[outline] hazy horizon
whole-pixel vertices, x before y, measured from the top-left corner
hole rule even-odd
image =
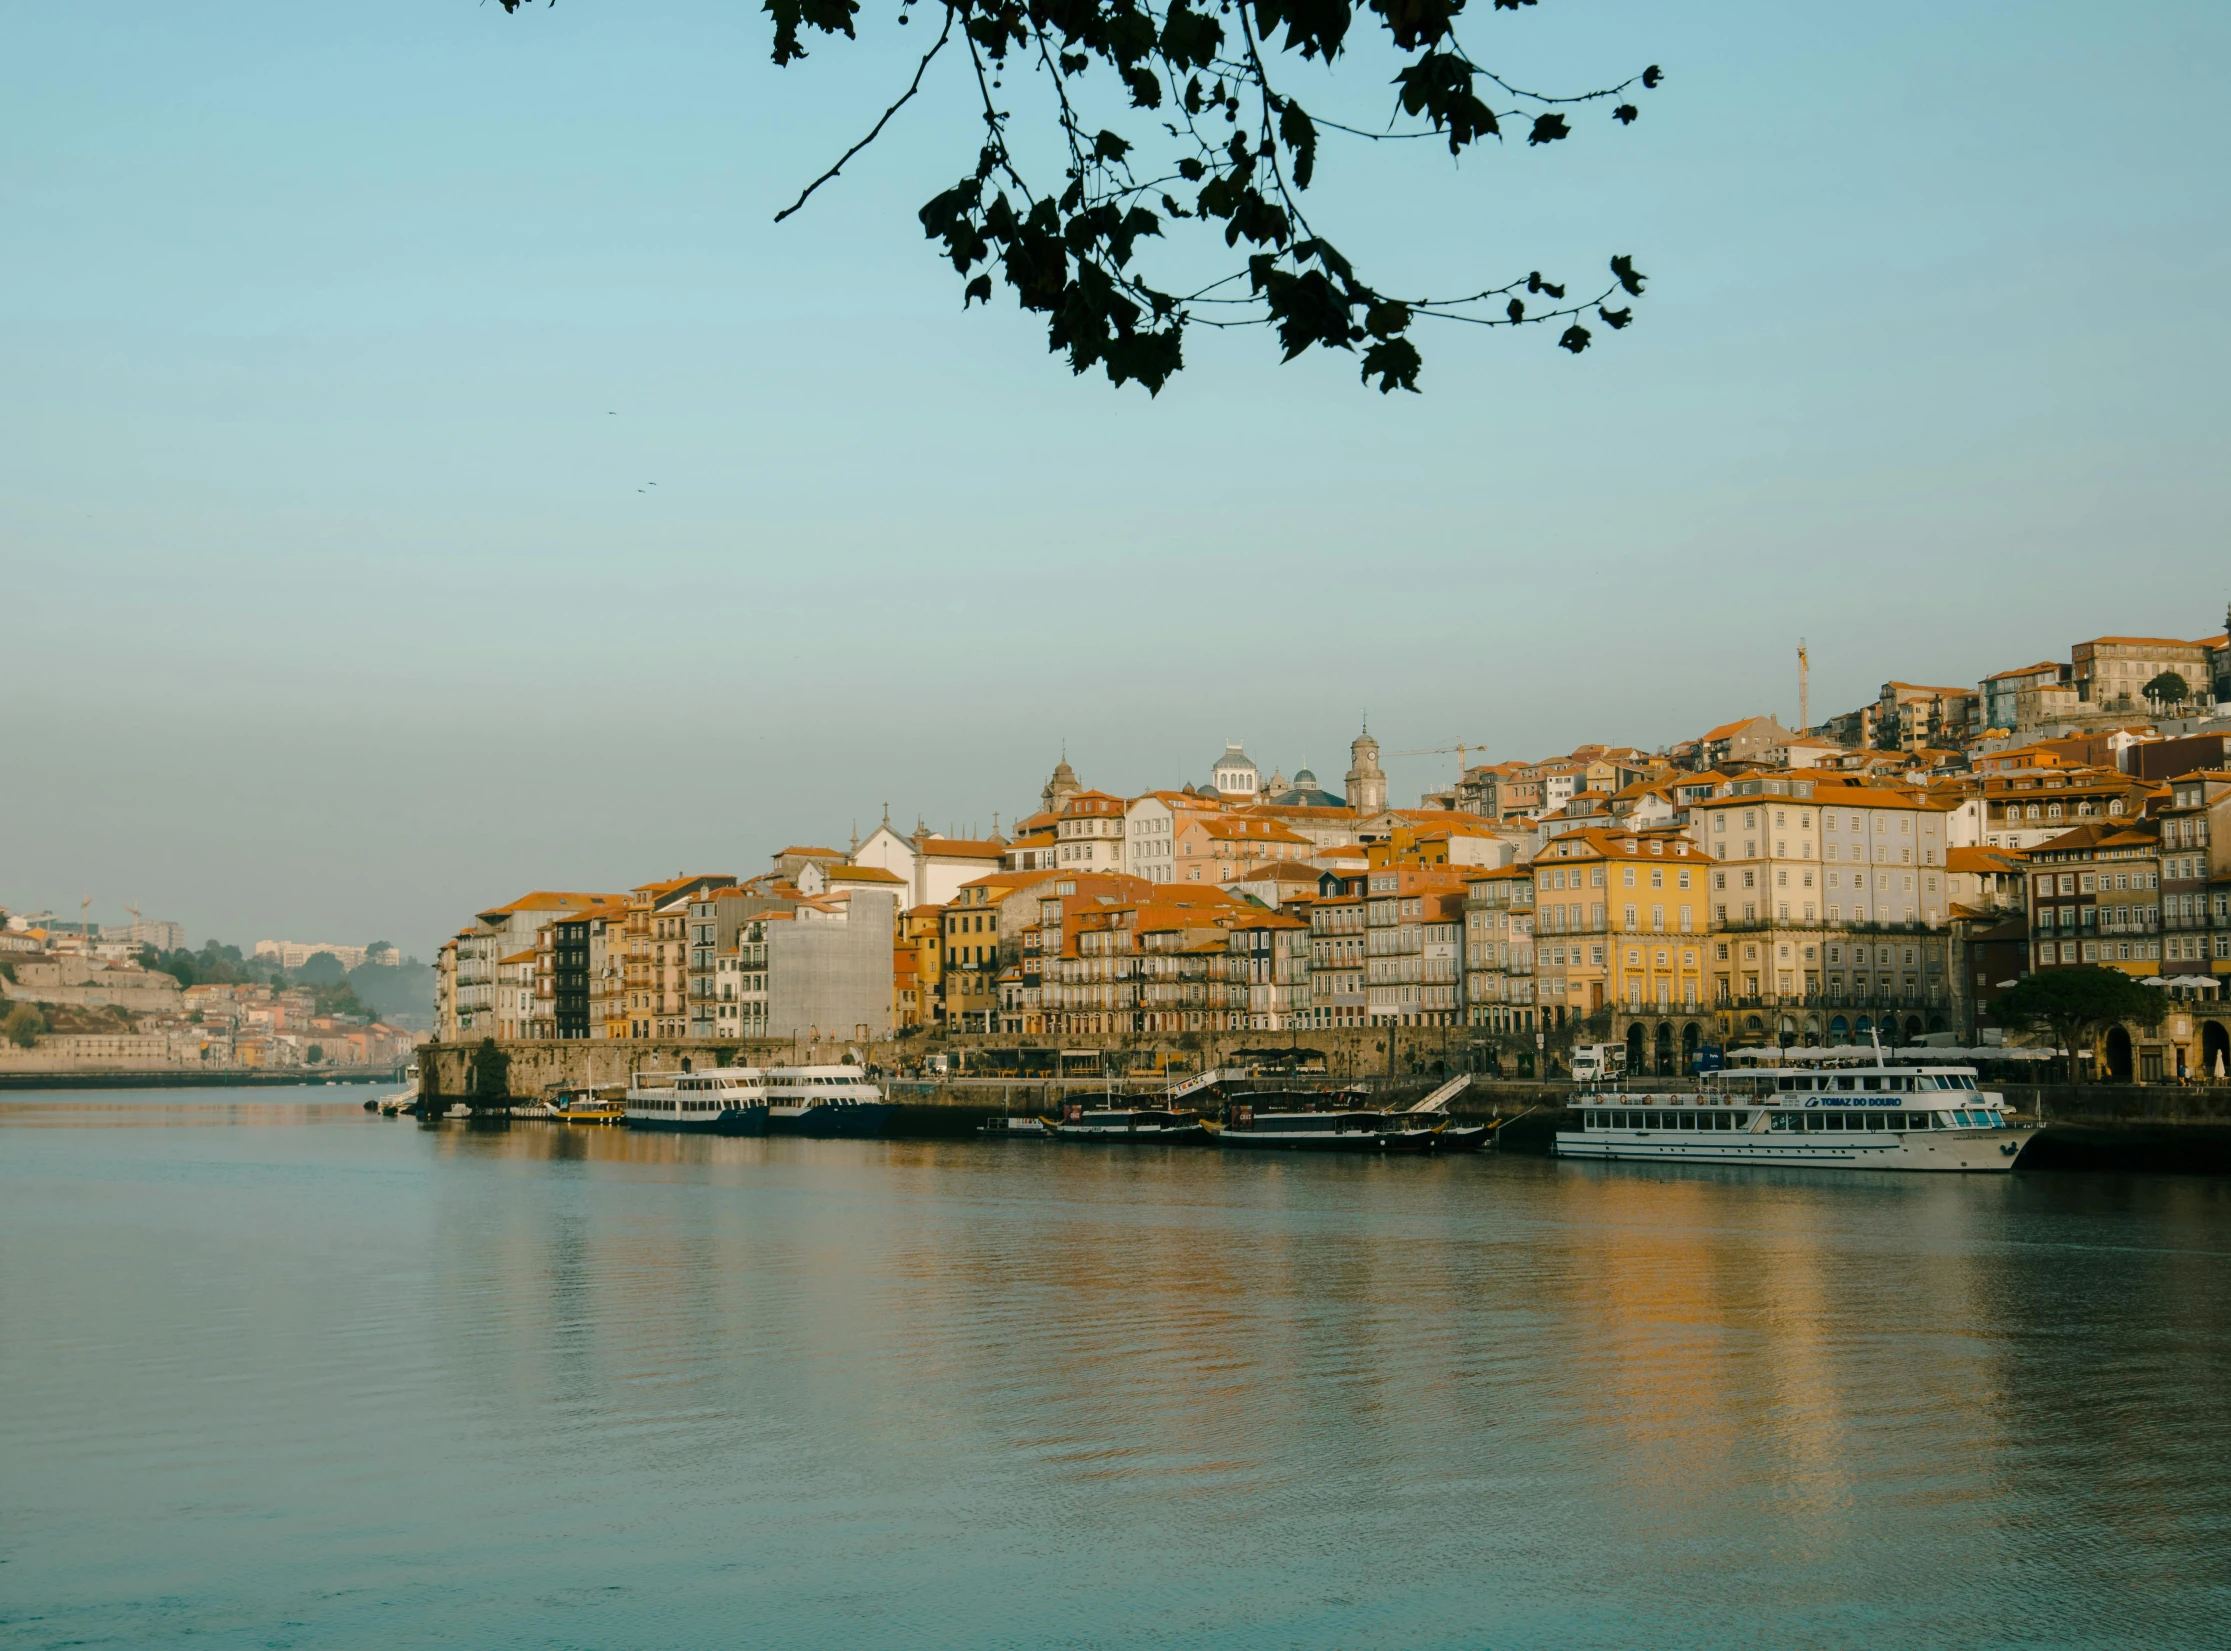
[[[1032,805],[1064,744],[1085,783],[1117,791],[1202,780],[1225,741],[1335,787],[1365,711],[1401,802],[1454,769],[1406,750],[1484,742],[1490,760],[1556,754],[1588,739],[1656,748],[1743,714],[1796,715],[1795,643],[1810,643],[1814,720],[1869,700],[1887,678],[1967,684],[2105,632],[2205,636],[2223,626],[2224,158],[2210,74],[2231,44],[2231,13],[2192,3],[1800,11],[1743,3],[1670,14],[1632,0],[1492,14],[1472,48],[1510,71],[1585,86],[1655,60],[1669,72],[1636,126],[1448,162],[1327,142],[1315,208],[1395,286],[1540,269],[1581,278],[1626,251],[1651,278],[1632,327],[1573,360],[1542,334],[1432,333],[1421,397],[1367,393],[1343,356],[1278,365],[1265,337],[1198,334],[1160,400],[1070,376],[1011,305],[968,311],[913,215],[972,153],[967,103],[940,81],[797,219],[768,220],[887,104],[908,43],[880,12],[788,72],[769,66],[762,13],[686,0],[630,8],[248,4],[214,15],[0,4],[0,197],[16,230],[0,322],[0,572],[9,807],[0,810],[0,905],[123,921],[127,901],[204,939],[388,940],[423,959],[477,909],[535,887],[616,888],[681,869],[755,872],[786,841],[841,842],[881,818],[985,829]],[[1361,120],[1383,114],[1384,78],[1368,60],[1310,95]],[[2102,87],[2142,87],[2142,120],[2102,114]]]

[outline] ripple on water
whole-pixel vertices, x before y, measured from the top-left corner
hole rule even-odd
[[[2012,1177],[1978,1181],[1643,1171],[1513,1160],[1375,1162],[935,1144],[738,1141],[412,1127],[339,1103],[201,1096],[0,1103],[0,1645],[127,1644],[189,1637],[276,1644],[1257,1646],[2205,1643],[2230,1619],[2227,1194],[2211,1182]]]

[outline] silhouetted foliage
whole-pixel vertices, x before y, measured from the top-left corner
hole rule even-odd
[[[2167,705],[2182,705],[2190,697],[2190,689],[2184,678],[2174,671],[2164,670],[2146,683],[2142,691],[2147,700]]]
[[[9,1009],[4,1022],[0,1022],[0,1033],[17,1046],[24,1049],[32,1048],[48,1029],[46,1020],[36,1007],[27,1003],[18,1003]]]
[[[1466,0],[1459,0],[1147,0],[920,0],[940,26],[905,88],[867,132],[776,217],[784,220],[882,134],[950,45],[963,54],[983,124],[982,144],[957,182],[922,206],[919,220],[963,281],[963,308],[1005,285],[1023,308],[1047,317],[1049,348],[1080,374],[1098,366],[1114,385],[1137,381],[1154,394],[1181,368],[1187,326],[1271,328],[1287,361],[1314,346],[1359,352],[1363,382],[1415,391],[1423,362],[1412,331],[1421,318],[1510,327],[1547,326],[1577,356],[1602,328],[1625,329],[1646,280],[1627,253],[1611,257],[1602,290],[1568,300],[1569,283],[1532,271],[1457,297],[1434,298],[1381,291],[1310,221],[1303,204],[1326,135],[1376,142],[1440,138],[1454,157],[1483,140],[1523,137],[1528,150],[1571,138],[1585,108],[1606,103],[1613,124],[1631,126],[1640,108],[1622,95],[1661,84],[1656,64],[1602,89],[1562,96],[1521,89],[1472,58],[1457,35]],[[1359,15],[1405,55],[1387,130],[1374,132],[1310,113],[1273,83],[1272,65],[1340,59]],[[1148,245],[1190,224],[1245,260],[1223,277],[1180,294],[1156,285],[1146,272]],[[805,57],[808,33],[855,38],[858,0],[768,0],[776,65]],[[1062,155],[1060,182],[1026,180],[1003,78],[1021,66],[1038,79],[1042,113],[1023,124]],[[919,0],[899,0],[898,24],[907,24]],[[1537,0],[1493,0],[1493,9],[1515,11]],[[527,0],[499,0],[512,13]]]
[[[346,978],[347,971],[333,952],[321,951],[308,956],[293,973],[296,982],[315,987],[338,985]]]
[[[1990,1002],[1990,1013],[2004,1027],[2044,1027],[2068,1050],[2071,1082],[2081,1075],[2077,1052],[2092,1045],[2101,1030],[2121,1020],[2149,1027],[2159,1022],[2164,1012],[2164,994],[2119,971],[2095,966],[2049,969],[2026,975]]]

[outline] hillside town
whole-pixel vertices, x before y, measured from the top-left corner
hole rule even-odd
[[[139,919],[127,925],[104,925],[0,908],[0,1072],[73,1070],[225,1073],[357,1069],[389,1071],[406,1061],[421,1032],[385,1023],[347,993],[289,984],[282,978],[185,981],[155,964],[166,954],[184,953],[185,936],[180,924]],[[394,947],[301,947],[267,940],[255,950],[260,960],[296,953],[293,969],[321,953],[334,953],[336,976],[351,954],[356,964],[400,965]]]
[[[1593,742],[1554,757],[1491,762],[1463,747],[1451,783],[1397,807],[1370,730],[1357,733],[1338,784],[1262,768],[1230,743],[1200,779],[1124,796],[1092,788],[1064,757],[1010,830],[969,838],[883,821],[843,847],[792,843],[759,872],[681,874],[610,892],[531,891],[479,910],[440,950],[436,1036],[454,1040],[1130,1039],[1241,1031],[1295,1035],[1383,1025],[1465,1027],[1523,1074],[1579,1030],[1627,1042],[1636,1070],[1687,1071],[1702,1046],[1984,1039],[1991,997],[2030,971],[2104,964],[2182,997],[2214,999],[2231,962],[2231,838],[2231,653],[2222,634],[2198,640],[2106,635],[1965,687],[1886,682],[1875,701],[1813,725],[1742,716],[1659,751]],[[2136,1056],[2156,1079],[2183,1067],[2188,1051],[2159,1047]]]

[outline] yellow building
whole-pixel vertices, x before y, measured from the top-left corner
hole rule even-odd
[[[1680,828],[1668,826],[1632,831],[1590,828],[1551,840],[1533,862],[1534,894],[1533,952],[1538,1006],[1551,1027],[1616,1006],[1635,1012],[1698,1007],[1704,1000],[1710,921],[1710,859]]]
[[[938,1023],[943,970],[943,921],[946,908],[938,904],[924,904],[907,910],[901,916],[896,950],[911,955],[912,963],[908,973],[914,994],[913,1019],[899,1018],[896,1024],[933,1027]]]

